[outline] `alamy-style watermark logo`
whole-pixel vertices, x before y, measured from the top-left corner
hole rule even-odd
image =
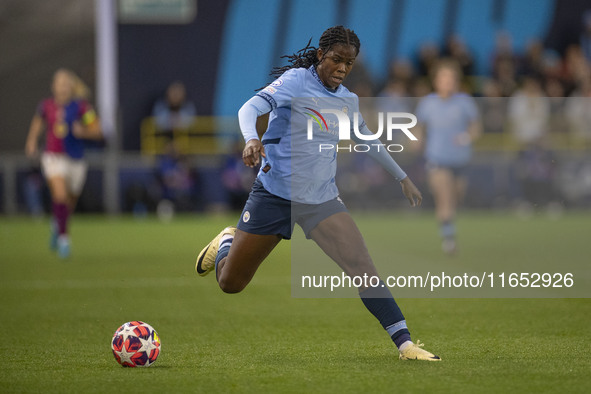
[[[309,118],[307,124],[307,139],[312,141],[314,137],[313,126],[315,121],[318,125],[321,132],[330,132],[329,125],[338,126],[338,134],[339,140],[352,140],[351,128],[357,141],[367,141],[367,143],[358,143],[348,146],[338,146],[338,144],[324,143],[319,143],[319,152],[336,149],[337,152],[342,150],[358,152],[368,152],[374,145],[378,150],[384,147],[389,152],[394,153],[401,152],[404,147],[400,144],[395,143],[383,144],[378,140],[384,133],[384,128],[386,133],[386,140],[393,141],[393,131],[401,131],[412,141],[418,141],[417,137],[409,130],[417,124],[417,119],[414,114],[405,112],[378,112],[378,129],[375,133],[367,134],[360,131],[359,126],[359,120],[360,116],[358,112],[354,112],[353,117],[353,127],[352,129],[350,119],[345,111],[333,109],[321,109],[318,111],[308,107],[304,107],[308,112],[304,112]],[[331,114],[336,116],[337,121],[327,121],[322,114]],[[394,120],[405,119],[409,121],[405,123],[398,123]]]

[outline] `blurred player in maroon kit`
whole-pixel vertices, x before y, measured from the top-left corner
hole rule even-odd
[[[46,145],[41,157],[42,169],[51,193],[53,217],[50,242],[50,247],[57,252],[62,259],[70,256],[70,243],[67,228],[69,214],[73,211],[84,185],[88,164],[83,160],[84,150],[84,139],[101,139],[102,135],[99,121],[93,108],[87,101],[88,89],[72,70],[60,69],[53,75],[52,90],[52,97],[42,100],[39,104],[30,126],[25,149],[27,156],[32,158],[38,156],[38,140],[42,133],[46,131]]]

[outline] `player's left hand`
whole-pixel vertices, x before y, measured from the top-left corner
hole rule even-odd
[[[403,193],[409,200],[411,207],[420,206],[422,202],[422,194],[414,184],[408,176],[401,181],[400,182]]]
[[[77,121],[74,121],[72,125],[72,134],[77,138],[85,138],[86,134],[86,130],[84,126]]]

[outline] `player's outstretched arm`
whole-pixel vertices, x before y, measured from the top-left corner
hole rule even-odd
[[[38,140],[40,136],[43,131],[44,125],[44,121],[42,117],[38,115],[35,115],[32,120],[26,142],[25,148],[25,152],[28,157],[32,158],[37,154],[38,150]]]
[[[412,207],[420,206],[422,203],[422,194],[414,184],[408,176],[401,181],[400,182],[403,193],[409,201]]]
[[[73,134],[78,138],[84,139],[97,140],[101,140],[103,137],[102,130],[100,126],[100,121],[97,119],[92,122],[91,124],[85,125],[78,121],[73,122],[72,129]]]
[[[468,133],[470,137],[470,143],[474,142],[482,135],[483,131],[483,127],[481,121],[477,120],[472,122],[471,122],[468,128]]]
[[[403,193],[409,200],[411,207],[420,206],[422,202],[422,194],[402,169],[390,155],[382,144],[372,144],[371,148],[368,152],[372,158],[382,165],[384,169],[392,175],[401,183]],[[365,125],[359,129],[362,134],[369,135],[374,134]],[[365,142],[361,140],[353,134],[353,139],[360,144]]]
[[[417,139],[417,141],[414,141],[409,147],[411,152],[420,152],[424,150],[425,132],[425,125],[420,122],[419,122],[412,128],[412,132],[415,136]]]
[[[250,167],[254,167],[258,165],[260,161],[260,156],[265,157],[265,150],[263,145],[258,136],[256,129],[256,121],[258,117],[271,111],[271,105],[264,99],[258,96],[254,96],[241,107],[238,114],[240,128],[246,143],[246,145],[243,151],[243,161],[246,166]]]
[[[368,152],[371,157],[375,160],[389,173],[397,180],[400,181],[404,179],[407,175],[390,155],[387,151],[386,147],[377,140],[376,143],[372,143]],[[367,127],[365,124],[358,130],[365,135],[375,135]],[[363,144],[367,142],[360,139],[353,132],[352,137],[355,142]]]

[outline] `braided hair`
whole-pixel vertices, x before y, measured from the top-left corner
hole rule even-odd
[[[311,38],[307,45],[302,49],[291,55],[282,56],[281,58],[287,58],[289,64],[285,66],[272,68],[270,75],[276,78],[280,76],[289,69],[296,68],[308,68],[313,65],[317,65],[321,63],[326,55],[332,47],[338,44],[351,45],[355,47],[357,56],[360,49],[360,41],[354,31],[340,25],[329,28],[323,32],[319,40],[318,48],[311,46]],[[319,60],[317,57],[317,49],[322,49],[323,53],[323,57]]]

